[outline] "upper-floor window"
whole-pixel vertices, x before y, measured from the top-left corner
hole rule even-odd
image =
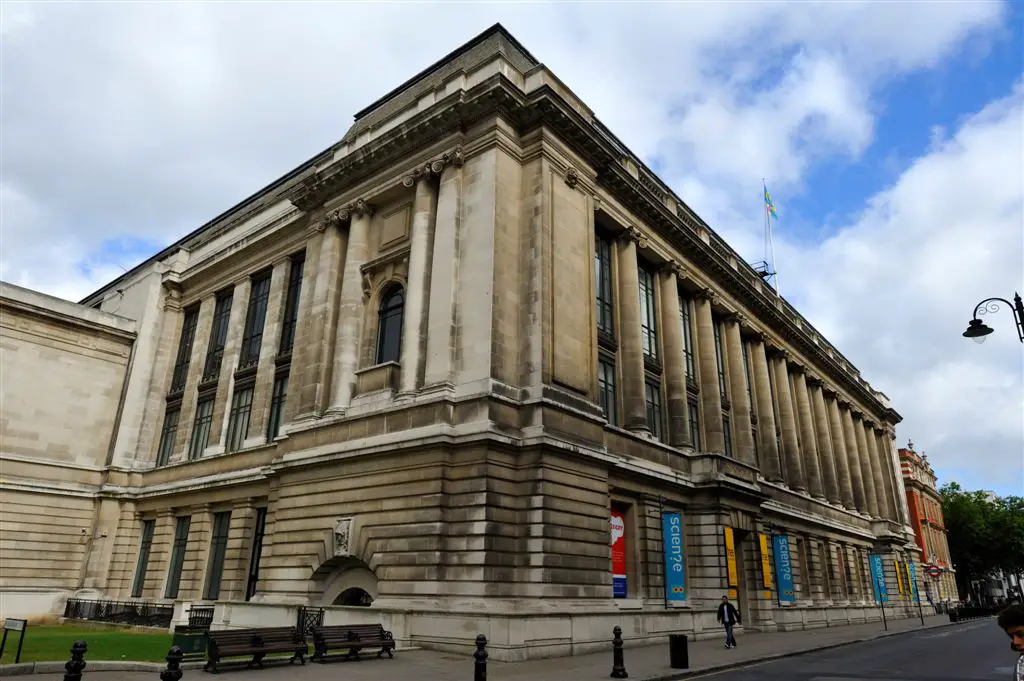
[[[179,341],[170,389],[171,394],[182,391],[186,384],[199,313],[198,305],[185,311],[182,329]]]
[[[399,360],[401,348],[402,322],[404,307],[404,291],[400,285],[393,285],[385,291],[381,298],[378,314],[378,330],[376,363],[395,362]]]
[[[303,252],[292,257],[290,266],[279,350],[279,355],[286,355],[292,351],[297,323],[302,280],[304,269],[305,253]]]
[[[270,271],[252,277],[251,289],[239,357],[239,368],[249,367],[258,364],[268,304],[271,279]]]
[[[664,435],[660,386],[657,382],[648,378],[645,382],[645,403],[648,425],[654,438],[662,440]]]
[[[216,378],[219,374],[225,346],[232,303],[232,290],[217,295],[214,314],[203,374],[204,381]]]
[[[687,402],[688,410],[688,418],[693,447],[695,451],[701,451],[700,423],[699,414],[699,408],[695,399],[691,398]]]
[[[180,400],[176,406],[170,406],[166,409],[158,447],[156,466],[162,466],[168,463],[173,452],[176,441],[180,415]]]
[[[610,336],[614,334],[613,307],[612,268],[612,248],[609,240],[598,236],[596,240],[595,259],[595,273],[597,320],[597,326],[598,330]]]
[[[721,336],[721,325],[716,321],[714,324],[714,338],[718,379],[721,400],[727,400],[728,398],[725,374],[725,367]]]
[[[690,310],[691,303],[687,297],[680,295],[679,300],[682,334],[684,358],[685,374],[688,383],[695,384],[696,378],[694,366],[694,348],[692,330],[692,320]]]
[[[598,371],[599,400],[607,421],[611,425],[618,425],[617,414],[616,385],[615,364],[609,359],[603,357],[599,360]]]
[[[753,383],[751,371],[750,352],[750,345],[747,343],[742,343],[742,351],[746,389],[748,398],[748,402],[752,413],[756,414],[756,408],[753,396]]]
[[[643,353],[653,359],[657,359],[657,339],[656,316],[654,285],[654,277],[651,271],[645,267],[638,268],[641,329]]]

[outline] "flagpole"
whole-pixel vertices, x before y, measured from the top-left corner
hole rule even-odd
[[[777,268],[775,260],[775,256],[772,233],[768,206],[765,206],[768,239],[771,257],[771,266],[774,273],[776,293],[778,297],[781,297],[779,286],[779,280]]]

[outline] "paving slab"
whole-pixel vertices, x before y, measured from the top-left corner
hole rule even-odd
[[[724,638],[689,642],[689,670],[670,669],[667,644],[630,648],[629,641],[625,642],[625,666],[631,679],[642,681],[665,681],[758,661],[803,653],[875,638],[922,630],[920,619],[902,619],[888,622],[888,632],[881,623],[835,627],[802,631],[740,634],[738,648],[724,649]],[[226,681],[444,681],[472,681],[474,661],[471,654],[444,653],[424,650],[397,651],[394,659],[377,659],[373,654],[358,662],[309,663],[304,666],[281,664],[267,667],[263,670],[227,669],[217,676]],[[487,672],[489,681],[595,681],[609,678],[612,664],[611,641],[606,652],[559,658],[510,663],[489,661]],[[101,669],[90,670],[88,666],[82,681],[154,681],[159,678],[157,671],[142,672]],[[924,628],[951,626],[946,616],[925,617]],[[182,680],[216,678],[199,670],[187,670]],[[58,674],[34,674],[30,681],[61,681],[63,677]]]

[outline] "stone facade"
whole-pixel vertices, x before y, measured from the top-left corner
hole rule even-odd
[[[916,546],[915,557],[919,565],[919,582],[923,588],[923,594],[932,602],[947,602],[959,600],[955,576],[955,570],[951,561],[942,511],[942,503],[936,485],[937,479],[932,467],[923,451],[918,455],[911,440],[906,447],[898,450],[899,459],[906,492],[910,522],[915,534]],[[926,571],[928,567],[938,568],[939,575],[928,575]]]
[[[850,363],[602,125],[579,99],[500,27],[493,28],[365,110],[338,144],[82,302],[137,319],[139,334],[112,460],[105,470],[119,481],[104,494],[95,530],[114,538],[109,560],[93,562],[85,583],[110,597],[219,602],[218,626],[289,619],[298,605],[328,606],[328,620],[381,618],[401,641],[438,649],[462,649],[482,631],[496,660],[558,655],[604,647],[614,624],[633,639],[657,639],[673,631],[709,632],[721,594],[733,593],[749,627],[770,631],[878,619],[868,569],[868,553],[883,553],[890,595],[913,538],[892,443],[899,415]],[[664,512],[681,512],[686,590],[666,598],[662,522]],[[794,594],[781,605],[773,558],[774,534],[788,539]],[[616,568],[625,579],[613,588],[610,514],[623,519]],[[148,294],[128,310],[117,291],[141,285]],[[373,606],[353,614],[345,607],[370,600]]]
[[[136,322],[0,282],[0,477],[0,607],[5,615],[33,615],[51,612],[68,592],[81,588],[88,557],[96,554],[104,540],[94,534],[98,501],[96,492],[104,482],[136,331]]]

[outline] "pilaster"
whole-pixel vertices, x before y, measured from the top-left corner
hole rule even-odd
[[[660,273],[662,334],[664,353],[663,363],[668,414],[668,427],[669,443],[676,447],[692,446],[692,441],[689,424],[684,352],[677,278],[678,264],[672,263]],[[672,322],[679,319],[679,323]]]
[[[462,201],[463,167],[459,165],[447,165],[440,174],[430,272],[428,304],[424,385],[451,384],[454,379],[454,361],[456,346],[456,329],[455,322],[457,305],[456,284],[459,274],[459,262]]]
[[[840,498],[844,507],[849,510],[857,509],[851,474],[850,458],[847,448],[842,416],[834,391],[829,391],[826,401],[830,431],[834,450],[837,476]]]
[[[710,452],[724,453],[724,425],[722,417],[722,402],[718,382],[718,372],[715,348],[714,323],[711,306],[716,297],[711,289],[702,289],[696,295],[694,301],[696,310],[697,340],[697,347],[699,367],[700,392],[703,415],[702,419],[705,433],[704,450]]]
[[[762,476],[771,481],[778,482],[783,481],[781,454],[778,447],[777,431],[768,364],[763,339],[759,338],[751,344],[752,371],[755,385],[755,398],[757,402],[759,446]]]
[[[617,242],[618,274],[619,336],[620,345],[619,352],[622,366],[621,371],[624,426],[631,431],[649,433],[644,395],[644,364],[641,328],[638,269],[636,245],[637,233],[627,230]]]
[[[244,446],[253,446],[266,441],[266,427],[276,368],[275,360],[279,343],[284,313],[286,291],[288,284],[290,259],[286,258],[274,263],[271,275],[270,290],[267,305],[267,313],[261,342],[259,358],[253,393],[253,397],[248,435]]]
[[[831,503],[839,505],[842,501],[840,496],[836,465],[836,456],[829,427],[828,416],[820,380],[816,378],[808,379],[813,419],[816,433],[819,457],[821,464],[825,496]]]
[[[863,470],[857,440],[855,433],[853,419],[848,403],[840,405],[844,437],[849,464],[849,468],[856,508],[860,513],[873,515],[867,500],[866,487],[862,474]]]
[[[744,318],[740,315],[734,315],[726,319],[724,326],[725,335],[724,342],[728,358],[732,420],[736,437],[736,452],[740,461],[757,467],[752,429],[750,396],[753,392],[753,386],[748,390],[740,326]]]
[[[775,366],[775,376],[776,398],[778,402],[784,459],[787,473],[786,477],[788,486],[795,491],[806,491],[807,487],[800,453],[795,412],[789,377],[787,353],[780,351],[773,359]]]
[[[805,376],[802,371],[797,371],[793,377],[796,396],[798,419],[801,433],[802,457],[808,489],[812,496],[818,499],[825,499],[824,488],[819,459],[817,440]]]
[[[227,332],[217,384],[208,445],[203,455],[224,453],[228,426],[228,416],[234,390],[234,374],[237,368],[239,351],[251,289],[251,280],[247,278],[235,285]]]
[[[427,300],[431,279],[431,258],[438,203],[438,187],[432,164],[417,176],[411,175],[402,180],[406,187],[415,185],[407,287],[402,329],[401,362],[401,392],[414,393],[423,384],[427,338]]]
[[[327,384],[332,385],[328,411],[342,413],[347,409],[355,392],[355,373],[358,365],[359,349],[364,317],[364,294],[362,282],[362,267],[369,259],[369,234],[373,207],[360,198],[351,206],[340,210],[338,220],[350,219],[349,233],[341,286],[336,339],[334,344],[332,380]]]
[[[872,464],[866,441],[864,426],[861,415],[857,414],[853,419],[853,431],[857,445],[858,455],[868,511],[873,518],[879,519],[883,516],[880,511],[879,500],[876,491],[876,484],[878,483],[872,470]]]

